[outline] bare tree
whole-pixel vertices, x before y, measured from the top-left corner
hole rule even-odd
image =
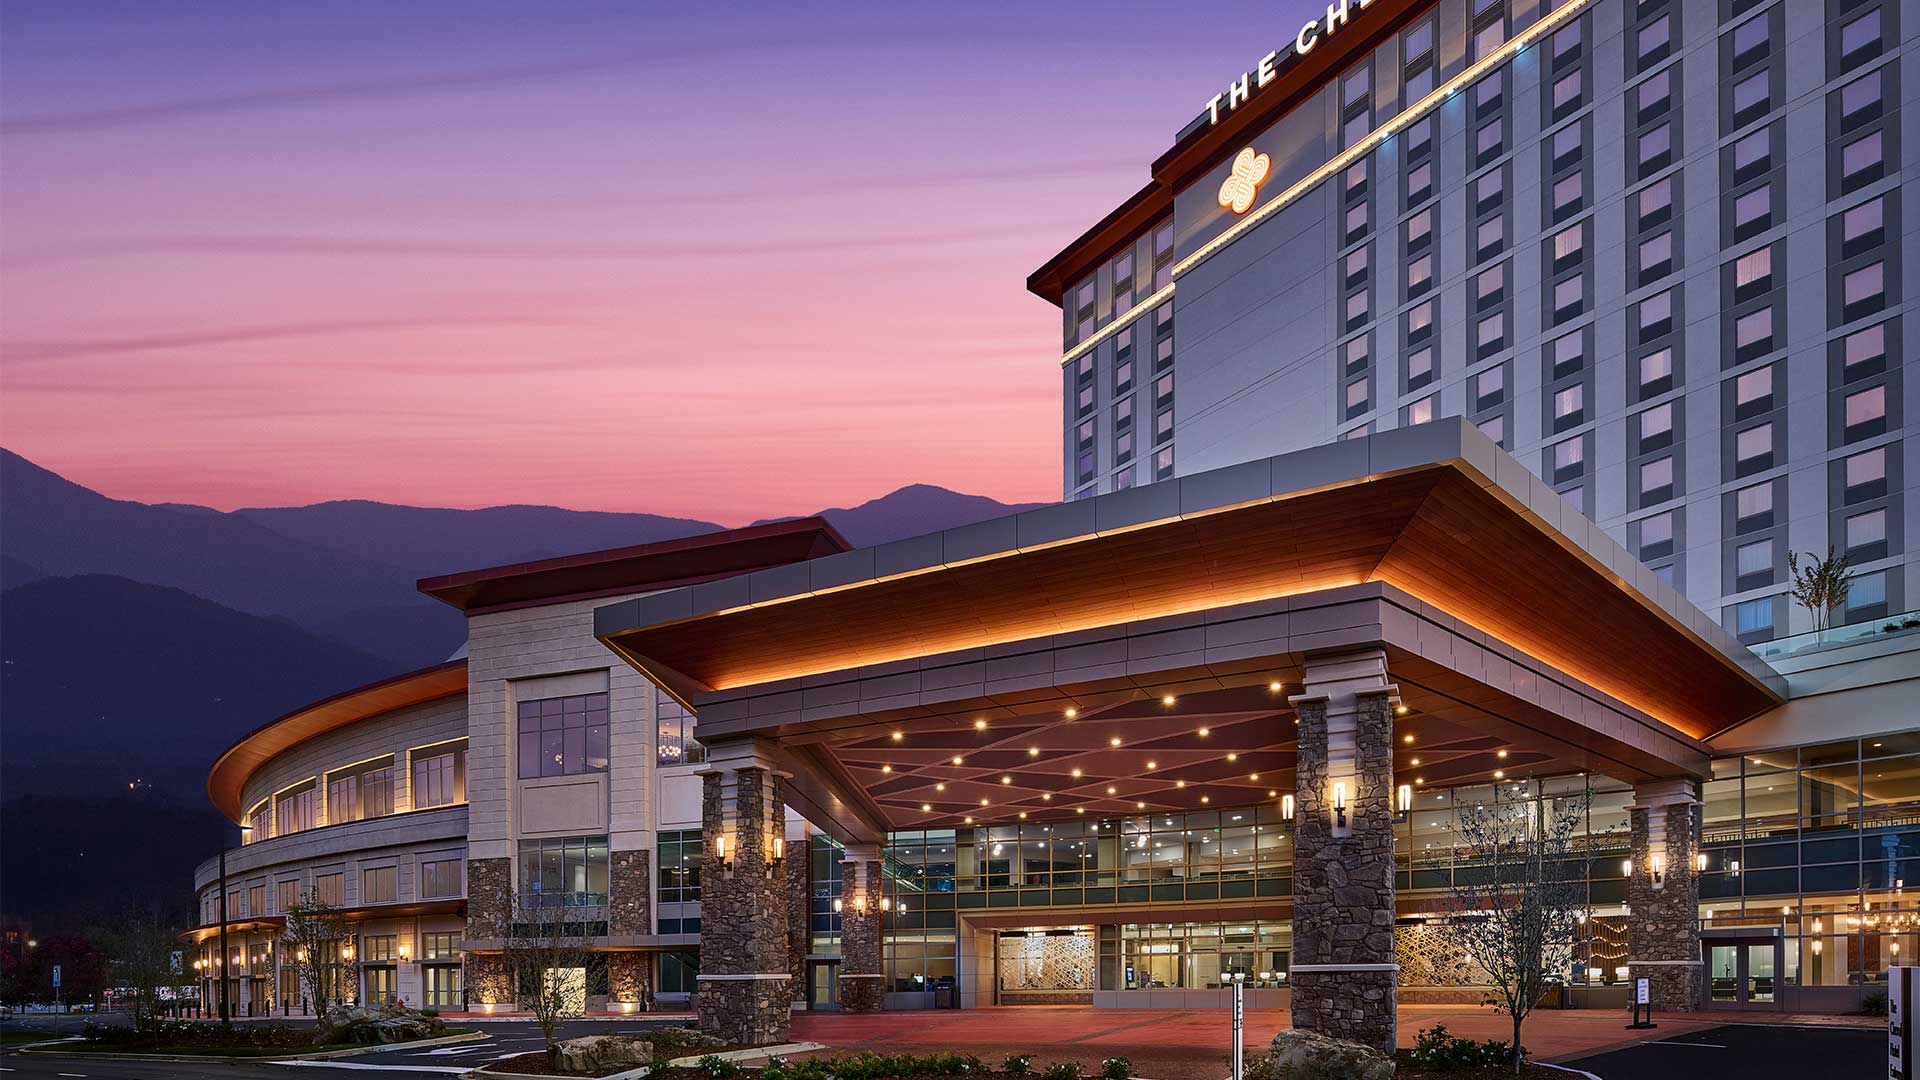
[[[285,913],[285,924],[280,940],[282,970],[293,969],[304,994],[312,1003],[316,1013],[324,1013],[329,1001],[357,999],[357,980],[352,976],[353,966],[349,956],[353,930],[338,908],[321,900],[315,890],[309,889]]]
[[[1579,918],[1586,908],[1584,854],[1579,850],[1587,798],[1578,796],[1555,800],[1465,805],[1457,809],[1456,845],[1459,853],[1448,894],[1450,913],[1441,930],[1448,940],[1486,975],[1492,989],[1486,1004],[1505,1011],[1513,1022],[1512,1059],[1516,1074],[1522,1066],[1521,1027],[1571,951]]]
[[[1828,629],[1832,611],[1844,605],[1854,576],[1846,553],[1837,553],[1830,545],[1824,559],[1810,551],[1806,553],[1807,563],[1802,568],[1798,555],[1790,550],[1788,554],[1789,569],[1793,582],[1791,594],[1796,603],[1809,611],[1816,631]]]
[[[183,952],[166,918],[154,907],[142,904],[130,904],[103,922],[93,936],[108,959],[113,984],[128,989],[135,1028],[143,1030],[151,1026],[157,1017],[161,988],[177,985],[183,981]]]
[[[567,903],[541,903],[542,899],[559,900],[561,896],[543,897],[537,893],[522,897],[515,907],[505,938],[502,958],[504,974],[514,994],[516,1005],[528,1011],[544,1035],[549,1062],[557,1064],[558,1054],[553,1032],[564,1018],[583,1014],[586,1006],[586,968],[591,955],[591,918],[598,913]]]

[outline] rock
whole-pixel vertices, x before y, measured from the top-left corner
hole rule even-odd
[[[652,1058],[650,1044],[642,1040],[622,1035],[603,1034],[565,1040],[556,1044],[557,1066],[565,1070],[584,1073],[600,1071],[615,1067],[631,1067],[649,1063]]]
[[[670,1026],[651,1030],[638,1037],[652,1044],[653,1060],[661,1063],[715,1049],[726,1045],[726,1041],[691,1028],[675,1026]]]
[[[1395,1068],[1393,1059],[1363,1044],[1336,1039],[1310,1031],[1282,1030],[1272,1040],[1269,1054],[1253,1063],[1247,1071],[1248,1080],[1392,1080]]]
[[[321,1016],[314,1040],[316,1045],[348,1043],[365,1044],[402,1042],[439,1036],[445,1033],[445,1023],[436,1016],[428,1016],[396,1003],[376,1009],[357,1005],[329,1007]]]

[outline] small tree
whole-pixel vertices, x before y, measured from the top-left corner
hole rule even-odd
[[[352,936],[352,929],[338,908],[320,899],[316,891],[309,888],[285,914],[285,924],[280,940],[282,970],[293,969],[303,992],[317,1013],[324,1013],[329,1001],[357,998],[357,981],[352,976],[352,965],[345,955]]]
[[[96,934],[107,957],[113,983],[129,990],[134,1027],[140,1030],[149,1029],[157,1018],[160,988],[178,985],[182,980],[182,950],[164,916],[154,907],[133,903],[103,923]]]
[[[1451,914],[1442,932],[1488,978],[1493,990],[1486,1004],[1503,1010],[1512,1018],[1512,1064],[1518,1074],[1522,1059],[1521,1029],[1563,957],[1570,958],[1578,920],[1586,905],[1582,853],[1575,849],[1587,802],[1582,796],[1566,800],[1465,805],[1457,812],[1456,842],[1466,865],[1457,865],[1448,891]]]
[[[585,1012],[585,969],[591,956],[589,916],[595,913],[566,903],[543,904],[541,894],[526,895],[516,904],[503,946],[502,965],[517,1006],[528,1011],[543,1033],[549,1062],[557,1065],[558,1053],[553,1032],[564,1018]]]
[[[1846,553],[1838,553],[1830,546],[1824,559],[1810,551],[1805,553],[1807,561],[1803,568],[1796,553],[1789,551],[1788,560],[1793,582],[1791,594],[1796,603],[1810,612],[1815,630],[1822,631],[1829,627],[1832,611],[1844,605],[1854,576]]]

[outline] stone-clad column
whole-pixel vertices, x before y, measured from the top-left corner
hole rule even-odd
[[[1648,978],[1652,1006],[1665,1011],[1684,1011],[1698,1007],[1704,990],[1698,919],[1698,883],[1696,868],[1701,816],[1693,782],[1684,779],[1647,782],[1634,787],[1635,802],[1629,808],[1631,834],[1631,872],[1627,888],[1630,978]]]
[[[884,979],[882,971],[882,873],[880,845],[876,844],[851,844],[844,849],[841,921],[841,959],[838,976],[839,1002],[842,1012],[879,1012],[884,1006]]]
[[[805,1008],[808,997],[806,978],[806,958],[811,950],[811,862],[810,825],[803,819],[798,819],[798,830],[790,831],[785,858],[785,873],[788,914],[788,956],[790,979],[789,992],[797,1007]],[[784,781],[781,787],[783,805],[792,803],[784,796]]]
[[[774,864],[775,840],[785,841],[784,809],[776,793],[776,775],[760,747],[749,745],[710,747],[712,767],[703,773],[702,936],[696,1007],[700,1029],[732,1042],[750,1044],[787,1041],[790,1032],[791,1000],[788,954],[788,905],[783,867]]]
[[[1375,651],[1308,661],[1303,694],[1290,699],[1298,718],[1291,994],[1291,1026],[1370,1045],[1391,1055],[1396,1039],[1397,965],[1394,961],[1393,792],[1392,739],[1397,687],[1387,681],[1384,652]],[[1346,798],[1344,816],[1335,808],[1336,786]]]

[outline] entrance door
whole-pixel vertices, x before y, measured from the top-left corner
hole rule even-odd
[[[1777,974],[1779,963],[1779,943],[1776,938],[1761,939],[1732,939],[1710,940],[1707,946],[1707,971],[1710,1006],[1723,1008],[1774,1007],[1777,1001]]]
[[[369,967],[365,969],[366,987],[366,1003],[370,1005],[380,1005],[393,1001],[396,996],[396,970],[391,967]]]
[[[839,1007],[837,987],[838,983],[838,962],[814,960],[807,963],[808,985],[807,1001],[809,1009],[817,1011],[837,1011]]]

